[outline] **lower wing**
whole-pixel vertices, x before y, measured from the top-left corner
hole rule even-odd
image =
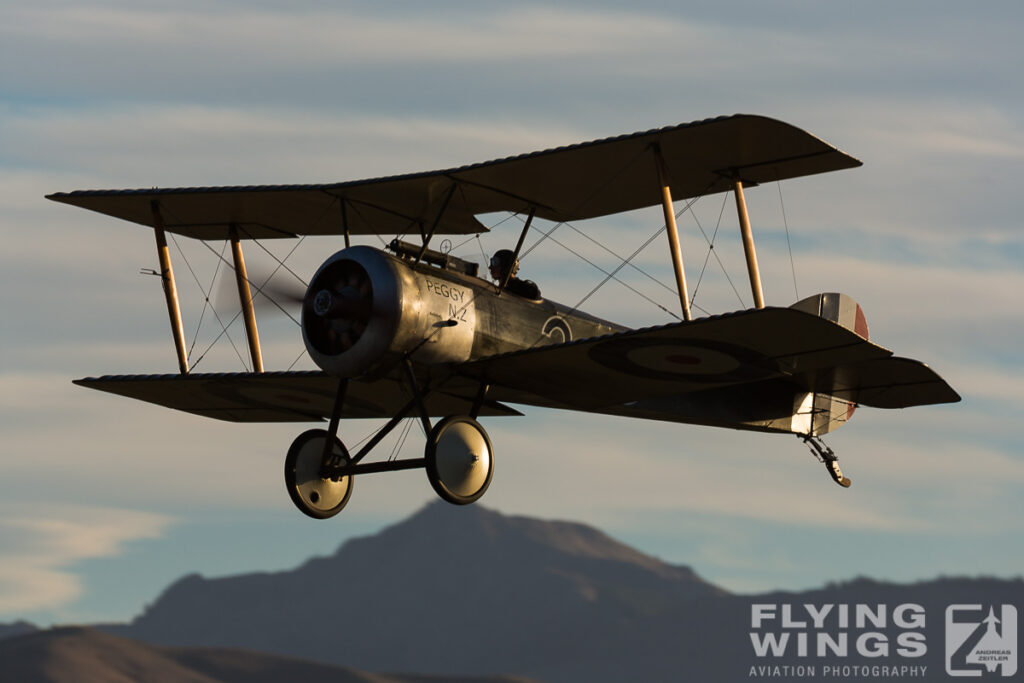
[[[233,422],[299,422],[318,421],[330,417],[339,380],[322,372],[297,372],[235,373],[203,373],[163,375],[120,375],[74,380],[75,384],[199,415]],[[373,381],[350,380],[346,392],[342,418],[390,418],[397,414],[410,399],[408,389],[399,381],[386,378]],[[432,417],[469,413],[475,397],[472,393],[464,397],[452,392],[432,391],[425,398],[426,409]],[[520,415],[518,411],[492,400],[484,403],[480,415]]]

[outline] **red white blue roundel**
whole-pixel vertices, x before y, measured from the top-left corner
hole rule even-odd
[[[759,354],[747,348],[712,340],[692,339],[681,340],[626,337],[612,340],[596,346],[590,351],[590,357],[604,366],[636,376],[666,380],[681,380],[704,383],[751,381],[773,374],[763,366],[764,358]]]

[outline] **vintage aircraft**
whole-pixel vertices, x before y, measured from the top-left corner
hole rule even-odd
[[[845,294],[821,293],[786,307],[765,307],[743,189],[757,184],[859,166],[860,162],[797,127],[765,117],[737,114],[444,170],[332,184],[81,191],[52,194],[49,198],[154,228],[163,284],[180,370],[179,374],[106,376],[76,380],[77,384],[209,417],[242,422],[328,421],[328,427],[299,434],[286,455],[285,476],[288,493],[301,512],[316,518],[331,517],[346,506],[356,475],[423,467],[436,493],[453,504],[469,504],[485,493],[494,472],[494,448],[478,417],[521,414],[508,403],[797,435],[805,440],[836,482],[849,487],[822,435],[846,423],[857,406],[891,408],[959,401],[957,393],[922,362],[898,357],[870,341],[861,306]],[[544,298],[529,299],[509,285],[533,217],[559,222],[582,220],[661,204],[683,317],[681,322],[631,330]],[[201,240],[229,240],[254,373],[190,373],[166,231]],[[322,371],[264,372],[250,286],[241,249],[242,239],[292,238],[300,235],[343,235],[346,247],[328,258],[313,276],[302,299],[301,329],[307,351]],[[728,191],[734,192],[755,309],[692,319],[672,201]],[[502,211],[527,217],[507,269],[495,274],[496,284],[478,277],[478,265],[431,248],[434,236],[485,232],[476,215]],[[368,463],[362,461],[405,417],[419,417],[427,437],[424,457]],[[353,455],[336,436],[341,418],[389,418],[385,426]],[[419,233],[420,245],[394,240],[386,250],[350,244],[350,235],[401,235]]]

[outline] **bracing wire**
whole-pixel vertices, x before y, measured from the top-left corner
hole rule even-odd
[[[189,348],[188,355],[191,356],[197,342],[200,331],[208,308],[212,308],[212,303],[209,296],[204,291],[204,305],[199,317],[194,337]],[[219,274],[221,262],[222,261],[218,260],[209,286],[209,291],[212,292]],[[222,247],[221,256],[223,258],[223,252],[227,246],[227,241],[225,240]]]
[[[577,303],[570,310],[573,312],[577,311],[590,297],[600,289],[622,269],[653,242],[662,232],[666,230],[666,226],[662,225],[659,229],[654,232],[646,241],[609,273]],[[687,211],[703,196],[702,192],[687,202],[683,209],[675,213],[676,217],[680,216]],[[541,337],[532,345],[534,346],[544,337]],[[707,313],[702,308],[701,311]]]
[[[257,239],[253,237],[251,241],[257,245],[275,261],[278,265],[264,283],[268,282],[279,269],[283,268],[296,279],[304,285],[308,287],[308,282],[286,265],[286,262],[302,243],[308,235],[302,235],[294,245],[284,257],[280,259],[274,254]]]
[[[794,289],[796,300],[800,300],[797,284],[797,279],[795,269],[795,263],[792,250],[787,218],[781,188],[781,182],[777,180],[777,186],[781,210],[783,218],[790,261]]]
[[[228,329],[240,315],[240,311],[226,326],[222,321],[214,306],[211,305],[210,308],[222,329],[210,346],[196,359],[191,363],[194,369],[205,357],[214,344],[222,336],[226,336],[245,370],[249,372],[249,368],[230,335]],[[203,295],[209,302],[209,294],[203,287],[183,250],[182,250],[173,233],[170,233],[171,240]],[[217,254],[204,240],[202,243],[215,254]],[[221,254],[217,256],[223,258]]]
[[[226,336],[245,370],[250,370],[243,357],[233,340],[228,330],[242,314],[240,309],[226,325],[209,299],[210,292],[206,291],[203,287],[187,258],[177,241],[174,234],[170,233],[171,240],[184,261],[197,285],[202,292],[207,303],[221,327],[221,331],[192,364],[193,369],[201,362],[221,337]],[[292,315],[272,298],[261,291],[282,266],[300,281],[305,284],[304,280],[288,268],[285,263],[256,240],[252,239],[279,264],[264,281],[261,285],[257,286],[251,281],[247,282],[256,289],[253,298],[260,293],[299,326],[302,325]],[[202,245],[217,257],[218,261],[217,270],[222,262],[234,269],[234,264],[227,261],[223,254],[223,250],[219,253],[215,250],[204,240],[198,240]],[[283,259],[287,260],[306,238],[304,234]],[[326,208],[317,221],[326,213]],[[198,329],[195,337],[198,338]]]
[[[414,418],[404,420],[405,424],[390,454],[387,459],[389,461],[394,461],[397,457],[404,445],[410,433],[413,422],[419,423],[419,420]]]
[[[617,277],[614,273],[610,273],[572,248],[553,237],[548,237],[551,241],[574,255],[578,258],[602,273],[607,277],[603,284],[609,278],[614,280],[624,286],[635,294],[677,319],[681,321],[681,317],[673,312],[650,297],[644,294],[623,280]],[[596,292],[596,287],[591,293]]]
[[[605,251],[620,261],[626,260],[616,252],[606,246],[569,223],[566,223],[567,227]],[[674,289],[638,266],[631,262],[628,265],[634,270],[643,275],[655,283],[671,293],[675,293]]]
[[[724,194],[723,199],[715,229],[710,240],[708,237],[695,213],[691,213],[701,233],[708,245],[708,250],[691,299],[695,299],[709,261],[711,256],[713,255],[728,282],[739,300],[741,307],[744,306],[742,298],[718,255],[714,250],[714,243],[721,224],[728,198],[728,194]],[[690,305],[694,305],[692,300]]]
[[[304,348],[288,367],[286,371],[291,371],[298,362],[307,354],[307,350]]]
[[[256,291],[252,294],[253,300],[257,294],[261,294],[276,307],[293,321],[296,325],[301,326],[301,323],[287,310],[271,297],[264,292],[263,290],[281,267],[277,267],[263,280],[262,284],[258,285],[250,280],[247,281]],[[240,310],[232,319],[229,325],[242,315]],[[217,254],[208,244],[202,242],[212,253]],[[221,256],[218,257],[233,268],[235,267]],[[290,255],[298,247],[298,243],[289,254]],[[300,282],[303,279],[299,278]]]

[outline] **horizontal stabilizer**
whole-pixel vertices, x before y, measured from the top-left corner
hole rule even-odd
[[[818,379],[816,390],[860,405],[881,408],[904,408],[914,406],[957,402],[962,399],[951,386],[925,364],[916,360],[898,357],[890,357],[837,367],[830,375]]]

